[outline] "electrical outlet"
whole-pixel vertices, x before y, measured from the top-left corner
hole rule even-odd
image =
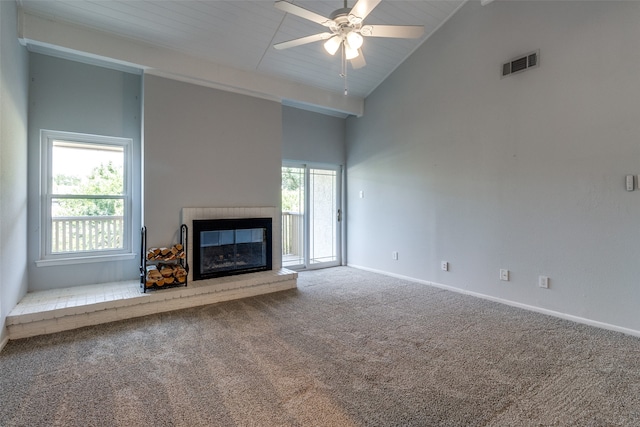
[[[545,276],[539,276],[539,280],[538,285],[541,289],[542,288],[548,289],[549,287],[549,277]]]
[[[509,281],[509,270],[505,269],[500,269],[500,280],[503,281]]]
[[[393,251],[392,254],[392,259],[394,260],[398,260],[398,253],[397,251]]]
[[[449,263],[446,261],[441,261],[441,270],[446,271],[450,270],[449,269]]]
[[[627,175],[626,178],[626,190],[629,191],[633,191],[635,188],[635,182],[634,175]]]

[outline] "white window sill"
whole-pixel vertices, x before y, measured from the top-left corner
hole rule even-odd
[[[92,263],[100,262],[119,261],[135,259],[137,254],[132,252],[131,253],[127,253],[104,255],[82,256],[63,258],[57,258],[36,260],[35,263],[37,267],[43,267],[65,265]]]

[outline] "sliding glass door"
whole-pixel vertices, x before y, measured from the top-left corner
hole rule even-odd
[[[282,169],[282,234],[283,266],[289,268],[316,268],[340,265],[341,259],[341,168],[337,166],[332,167],[301,164],[285,164]]]

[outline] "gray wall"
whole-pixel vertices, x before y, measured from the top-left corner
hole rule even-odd
[[[29,162],[29,247],[28,251],[29,269],[29,290],[40,290],[78,285],[134,279],[138,277],[139,258],[129,261],[105,262],[56,266],[38,267],[33,263],[39,256],[39,198],[40,146],[39,131],[44,129],[131,138],[134,142],[133,184],[134,252],[139,249],[140,204],[134,202],[141,199],[140,188],[141,76],[39,54],[30,53]]]
[[[280,183],[282,151],[282,108],[279,103],[152,76],[145,76],[144,83],[145,100],[144,113],[145,152],[144,157],[144,222],[148,230],[148,246],[165,246],[176,242],[183,207],[237,207],[280,206]]]
[[[282,156],[284,160],[345,165],[345,129],[346,123],[345,119],[330,116],[286,106],[282,106],[282,113],[283,129]]]
[[[640,173],[640,59],[636,44],[640,37],[640,2],[521,2],[497,1],[485,7],[470,1],[367,99],[364,117],[347,121],[348,209],[348,254],[350,264],[450,286],[510,302],[640,332],[638,311],[640,266],[638,259],[640,191],[625,192],[624,175]],[[540,48],[540,67],[502,80],[498,75],[502,61]],[[545,290],[536,286],[539,274],[551,277],[551,289]],[[511,282],[498,281],[500,268],[511,270]],[[441,259],[451,263],[450,272],[439,270]],[[399,261],[391,260],[391,251],[399,251]]]
[[[16,15],[16,2],[0,1],[0,272],[0,344],[6,338],[5,318],[27,291],[27,245],[26,241],[27,227],[27,126],[28,88],[28,55],[26,49],[20,46],[17,40]]]

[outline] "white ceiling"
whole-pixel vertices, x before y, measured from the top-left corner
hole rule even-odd
[[[43,17],[80,25],[172,49],[229,67],[277,77],[334,92],[343,92],[344,80],[340,77],[341,63],[339,56],[333,57],[325,52],[321,41],[284,50],[275,50],[272,44],[326,31],[321,25],[283,12],[275,8],[272,0],[206,0],[202,1],[182,0],[17,0],[24,11]],[[452,15],[467,0],[425,0],[413,1],[383,0],[364,21],[369,24],[410,25],[425,25],[425,35],[419,39],[366,38],[362,48],[367,64],[364,68],[354,70],[349,66],[347,82],[350,96],[366,97],[429,36]],[[296,0],[295,4],[327,17],[333,10],[343,7],[342,0],[322,1],[305,1]],[[348,6],[353,6],[355,0],[349,0]]]

